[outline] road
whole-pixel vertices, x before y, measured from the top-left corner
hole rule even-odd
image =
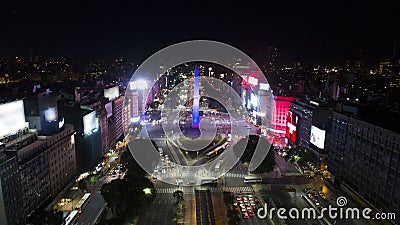
[[[212,199],[217,199],[222,202],[223,190],[237,194],[242,193],[256,194],[257,197],[266,201],[269,206],[281,207],[286,209],[295,208],[300,210],[306,208],[314,207],[304,196],[303,187],[312,187],[317,188],[324,186],[323,181],[318,178],[311,178],[301,175],[292,163],[287,162],[277,153],[276,158],[277,167],[274,171],[262,175],[263,181],[261,184],[254,184],[244,183],[244,177],[249,175],[247,166],[238,162],[231,170],[218,180],[218,186],[184,187],[178,188],[184,191],[186,212],[185,219],[186,224],[214,224],[213,220],[220,217],[221,211],[225,210],[220,203],[213,202]],[[174,201],[172,194],[178,187],[155,180],[154,182],[158,195],[154,203],[150,205],[148,210],[143,217],[148,222],[140,224],[165,224],[165,218],[172,218],[174,213],[169,204]],[[157,146],[162,147],[165,153],[168,153],[177,163],[184,162],[187,160],[183,154],[177,152],[173,149],[167,147],[163,132],[157,131],[162,126],[156,125],[150,125],[148,129],[152,135],[154,135]],[[335,222],[330,220],[304,219],[289,219],[283,220],[275,219],[275,222],[291,225],[305,225],[326,224],[330,225]],[[251,134],[256,134],[256,128],[244,120],[240,121],[235,121],[234,125],[242,131],[246,131]],[[242,219],[240,224],[263,225],[271,223],[267,218],[263,220],[255,217],[251,217],[247,219]],[[365,221],[343,220],[337,220],[336,225],[346,224],[347,225],[365,225],[370,223]],[[330,197],[331,201],[323,204],[333,204],[338,196],[324,187],[326,194]],[[200,171],[198,175],[203,177],[212,175],[212,171]],[[157,216],[158,212],[162,216]]]
[[[172,222],[174,215],[176,206],[175,203],[175,198],[174,198],[172,193],[165,193],[167,194],[158,193],[152,203],[148,205],[148,207],[144,210],[143,214],[139,216],[139,218],[138,225],[168,225],[172,224]]]
[[[105,207],[106,204],[102,196],[103,195],[97,194],[99,193],[95,193],[91,195],[89,203],[83,211],[75,225],[94,225],[100,216]]]

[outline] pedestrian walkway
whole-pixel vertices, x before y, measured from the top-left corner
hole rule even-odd
[[[156,193],[161,194],[171,194],[178,190],[180,190],[184,192],[185,193],[194,193],[196,189],[200,189],[209,190],[212,192],[223,192],[242,193],[252,193],[254,192],[253,188],[248,186],[244,186],[245,187],[204,187],[200,188],[192,187],[179,187],[181,188],[174,187],[160,188],[156,188]]]
[[[245,174],[235,173],[227,173],[223,176],[228,177],[240,178],[244,178],[248,175]]]

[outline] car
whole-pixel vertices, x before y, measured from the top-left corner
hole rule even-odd
[[[237,206],[238,204],[235,200],[233,203],[234,206]]]
[[[241,208],[242,213],[243,212],[246,212],[247,211],[246,208]]]
[[[237,201],[241,201],[243,199],[239,196],[237,196],[236,199]]]
[[[234,210],[237,211],[239,210],[239,207],[238,206],[234,206]]]
[[[176,164],[173,162],[170,163],[171,167],[175,167]]]
[[[252,212],[248,212],[248,215],[251,217],[255,216],[254,215],[254,213]]]
[[[242,216],[244,219],[248,219],[249,217],[247,213],[243,213]]]

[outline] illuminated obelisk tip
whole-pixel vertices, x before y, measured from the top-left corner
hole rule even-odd
[[[195,67],[194,76],[194,83],[193,87],[194,87],[193,101],[192,118],[192,128],[199,128],[200,119],[199,106],[199,102],[200,98],[199,93],[199,70],[197,66]]]

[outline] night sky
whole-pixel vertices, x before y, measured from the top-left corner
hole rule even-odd
[[[337,1],[313,3],[306,1],[295,1],[295,3],[253,3],[249,1],[214,2],[197,1],[174,3],[167,1],[129,1],[125,2],[113,1],[103,2],[82,0],[82,3],[33,1],[25,3],[16,1],[0,5],[0,56],[7,57],[18,55],[26,56],[39,54],[50,57],[67,57],[78,60],[99,59],[109,60],[120,56],[141,60],[158,50],[171,44],[186,40],[207,39],[225,42],[241,49],[259,62],[267,57],[268,47],[273,45],[279,48],[279,64],[291,63],[299,58],[305,63],[343,64],[346,59],[363,59],[370,64],[377,64],[380,58],[391,57],[395,40],[400,42],[400,19],[398,6],[375,0],[372,4],[364,2],[339,4]]]

